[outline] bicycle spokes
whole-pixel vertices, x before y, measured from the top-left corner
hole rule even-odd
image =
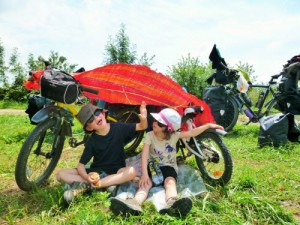
[[[232,163],[230,154],[227,147],[221,138],[217,134],[208,132],[197,136],[197,142],[200,143],[200,149],[205,157],[202,159],[196,156],[196,162],[204,180],[213,185],[219,184],[222,185],[229,182],[232,172]]]
[[[49,129],[39,136],[33,144],[32,150],[33,149],[34,149],[33,154],[30,154],[26,165],[26,175],[29,181],[34,181],[39,177],[41,173],[40,171],[45,171],[51,161],[52,156],[54,151],[55,151],[55,143],[57,143],[57,138],[55,134]]]

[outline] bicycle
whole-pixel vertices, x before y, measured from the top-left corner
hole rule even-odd
[[[74,148],[78,147],[79,145],[84,144],[89,135],[88,133],[85,133],[82,142],[73,137],[72,126],[74,117],[75,119],[79,111],[76,106],[76,103],[68,104],[56,101],[52,99],[54,103],[40,110],[31,118],[31,121],[37,125],[29,135],[22,146],[18,156],[15,171],[15,177],[18,187],[25,191],[29,191],[39,186],[43,185],[53,172],[60,158],[66,138],[70,136],[69,145]],[[107,121],[111,122],[115,122],[119,121],[124,122],[138,122],[139,120],[138,114],[135,110],[135,106],[123,106],[121,110],[113,115],[107,115]],[[125,147],[126,155],[134,154],[135,150],[143,138],[144,132],[139,130],[127,143]],[[80,95],[84,91],[94,93],[98,92],[96,91],[79,85]]]
[[[254,110],[253,106],[252,99],[244,93],[241,93],[237,90],[235,82],[233,85],[225,85],[225,97],[224,112],[223,116],[216,120],[216,122],[224,127],[226,131],[230,131],[234,127],[237,122],[239,114],[245,114],[249,119],[246,125],[250,123],[255,123],[259,121],[263,116],[267,116],[275,114],[283,111],[283,109],[280,109],[277,103],[280,99],[280,95],[271,87],[277,84],[275,80],[282,75],[278,75],[273,75],[267,85],[256,85],[250,84],[249,87],[252,88],[261,88],[266,89],[260,93],[259,98],[255,106],[258,110]],[[271,100],[268,100],[270,97],[271,96]]]
[[[29,191],[44,184],[50,176],[57,165],[61,155],[66,137],[70,137],[69,141],[69,145],[74,148],[84,143],[90,134],[85,134],[82,141],[78,141],[72,135],[72,128],[73,118],[76,118],[78,111],[74,103],[63,103],[54,99],[54,105],[50,105],[38,111],[31,119],[33,123],[37,124],[24,143],[19,153],[16,165],[15,174],[16,181],[19,188],[25,191]],[[229,182],[232,174],[232,160],[228,149],[224,142],[218,134],[224,134],[220,131],[210,129],[198,136],[187,140],[180,140],[178,143],[179,160],[184,161],[194,153],[197,165],[205,180],[212,185],[223,185]],[[108,104],[108,108],[112,108],[115,113],[107,115],[107,120],[110,122],[122,121],[123,122],[138,122],[139,118],[134,106],[115,104]],[[144,132],[138,132],[128,143],[125,147],[127,157],[132,156],[137,154],[136,148],[140,143],[143,138]],[[184,111],[183,124],[185,124],[190,128],[194,127],[194,119],[197,113],[194,108],[189,107]],[[84,91],[95,93],[95,90],[87,88],[79,85],[80,94]],[[189,151],[186,155],[185,148]]]
[[[177,144],[177,150],[181,155],[177,156],[177,161],[180,162],[185,161],[189,157],[193,155],[195,156],[196,163],[198,167],[204,181],[213,186],[220,185],[222,186],[227,184],[230,180],[232,175],[233,169],[233,164],[230,152],[228,148],[223,140],[220,135],[224,135],[227,133],[223,130],[209,129],[197,136],[187,139],[180,139]],[[182,126],[189,130],[195,128],[194,119],[197,114],[197,109],[189,107],[184,110],[184,114],[182,118]],[[184,151],[185,149],[189,152]]]
[[[277,80],[282,74],[273,75],[266,85],[253,84],[249,83],[245,86],[249,86],[242,91],[237,88],[239,79],[246,81],[242,74],[237,70],[229,69],[223,58],[222,59],[219,52],[214,45],[210,58],[216,71],[212,76],[207,79],[208,84],[212,84],[213,79],[218,80],[219,85],[216,87],[223,99],[219,99],[219,104],[224,107],[219,106],[222,110],[216,110],[213,112],[216,122],[224,127],[226,131],[231,131],[237,122],[239,114],[245,114],[250,120],[245,124],[247,125],[252,122],[255,123],[259,121],[263,116],[267,116],[281,112],[285,110],[278,104],[282,98],[281,94],[272,87],[277,85]],[[263,88],[264,91],[260,93],[259,97],[255,106],[256,106],[257,110],[255,110],[251,98],[247,94],[248,88]],[[207,96],[203,99],[213,108],[215,107],[210,101]],[[208,96],[209,87],[205,90]]]

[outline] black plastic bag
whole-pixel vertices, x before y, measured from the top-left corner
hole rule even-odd
[[[286,144],[288,140],[289,122],[289,118],[288,118],[290,114],[286,114],[278,113],[278,114],[267,116],[260,119],[260,130],[258,138],[258,143],[260,147],[267,146],[271,146],[278,147]]]

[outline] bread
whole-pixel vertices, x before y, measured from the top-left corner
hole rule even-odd
[[[99,174],[95,172],[91,172],[89,175],[91,180],[95,181],[97,181],[93,183],[93,186],[100,188],[101,186],[101,182]]]

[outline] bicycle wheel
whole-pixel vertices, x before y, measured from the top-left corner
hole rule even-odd
[[[59,132],[55,132],[56,124],[56,119],[52,118],[38,124],[28,137],[24,143],[19,153],[16,165],[15,174],[16,181],[19,188],[25,191],[29,191],[38,186],[43,185],[52,173],[56,166],[61,154],[63,147],[65,139],[65,135],[55,135],[55,133],[61,133]]]
[[[274,99],[272,99],[269,104],[266,110],[265,115],[267,116],[274,115],[280,113],[281,113],[281,111],[278,105],[277,106],[277,101]]]
[[[216,118],[216,123],[224,127],[225,130],[228,131],[232,130],[237,121],[239,113],[238,107],[235,101],[232,97],[227,97],[225,103],[225,108],[224,113],[223,115]]]
[[[204,180],[211,185],[215,186],[216,185],[223,185],[227,184],[230,180],[232,175],[233,169],[233,165],[231,156],[229,151],[226,145],[222,139],[218,134],[210,132],[204,132],[196,137],[196,139],[200,145],[200,149],[207,158],[208,159],[204,160],[195,155],[196,162]]]
[[[300,130],[300,115],[294,115],[295,124]]]
[[[144,131],[136,131],[133,136],[128,138],[124,147],[125,151],[125,153],[127,157],[137,155],[138,153],[138,151],[136,151],[137,148],[141,142],[144,136]],[[139,123],[139,117],[137,112],[132,110],[133,109],[128,109],[124,108],[124,109],[117,113],[116,118],[118,121],[126,123]]]

